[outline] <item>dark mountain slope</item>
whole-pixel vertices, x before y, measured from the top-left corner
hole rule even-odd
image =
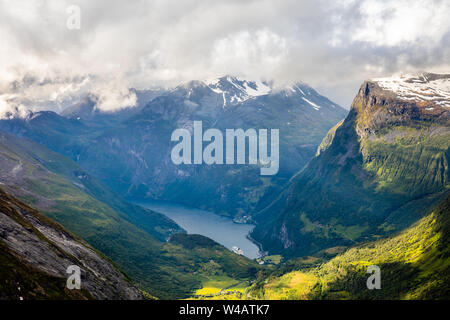
[[[441,199],[450,186],[450,111],[448,107],[428,99],[404,99],[401,94],[383,86],[381,81],[364,82],[353,102],[350,113],[342,124],[332,130],[322,144],[318,156],[293,178],[289,187],[280,197],[258,215],[259,224],[252,235],[271,252],[282,252],[288,255],[304,255],[337,245],[349,245],[356,242],[372,239],[404,228],[417,221],[430,206]],[[429,74],[426,80],[408,79],[402,81],[413,84],[409,96],[413,94],[419,80],[431,88],[437,87],[448,78]]]
[[[64,206],[68,209],[77,210],[79,203],[86,203],[85,197],[105,204],[118,213],[120,217],[136,225],[150,234],[160,240],[166,240],[172,233],[181,231],[181,228],[165,216],[156,212],[139,207],[126,202],[118,195],[111,191],[68,158],[55,153],[32,141],[11,136],[0,132],[0,161],[2,165],[0,169],[0,182],[5,188],[15,192],[20,196],[43,210],[51,211],[51,207]]]
[[[129,280],[109,261],[58,224],[6,193],[0,188],[0,299],[142,299],[142,295],[138,289],[131,285]],[[69,265],[78,265],[81,270],[81,290],[70,290],[66,288],[67,275],[66,270]]]

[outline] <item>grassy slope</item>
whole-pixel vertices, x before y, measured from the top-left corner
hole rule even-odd
[[[261,269],[256,263],[241,255],[237,255],[210,239],[200,235],[188,235],[179,233],[173,236],[165,248],[170,255],[178,259],[178,262],[186,274],[194,276],[200,283],[196,288],[195,292],[190,292],[189,297],[193,294],[201,294],[213,290],[221,290],[235,285],[253,280],[255,278],[257,271]],[[188,249],[188,254],[185,253]]]
[[[449,285],[450,278],[450,195],[445,201],[426,216],[412,226],[393,237],[363,244],[352,248],[324,263],[313,267],[305,268],[279,275],[264,277],[258,280],[252,287],[250,292],[253,297],[269,299],[450,299]],[[381,270],[381,290],[367,290],[366,281],[369,276],[366,272],[369,265],[378,265]]]
[[[124,200],[117,194],[111,191],[90,175],[70,159],[59,154],[51,151],[44,147],[29,140],[23,139],[19,139],[9,136],[9,139],[13,139],[14,145],[12,152],[17,154],[18,158],[32,159],[44,167],[51,172],[71,183],[73,187],[80,189],[84,193],[100,201],[105,203],[119,214],[124,219],[138,226],[160,240],[165,240],[174,232],[179,232],[181,229],[178,225],[164,215],[155,212],[129,203]],[[54,190],[49,190],[51,195]],[[61,192],[63,195],[69,192]]]

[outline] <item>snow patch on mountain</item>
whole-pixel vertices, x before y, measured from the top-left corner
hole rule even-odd
[[[240,81],[239,82],[238,84],[232,83],[239,88],[243,88],[247,95],[254,97],[264,95],[270,94],[272,91],[272,87],[267,84],[267,82],[255,81],[249,81],[237,77],[236,80]],[[243,85],[239,85],[240,82]]]
[[[315,110],[319,110],[321,107],[311,101],[304,97],[302,97],[302,99],[312,106]]]
[[[405,75],[382,78],[378,78],[371,80],[378,84],[381,88],[395,93],[399,99],[407,101],[426,102],[430,102],[442,107],[450,107],[450,75],[443,75],[427,73],[416,75]]]
[[[253,81],[231,76],[223,76],[225,77],[204,80],[202,83],[217,94],[222,95],[223,101],[223,108],[228,104],[234,105],[256,97],[270,94],[272,91],[272,87],[268,83],[260,81]]]

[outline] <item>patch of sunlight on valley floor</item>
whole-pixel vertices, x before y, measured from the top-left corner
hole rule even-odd
[[[273,281],[269,282],[265,285],[265,299],[306,299],[308,294],[314,286],[318,280],[318,278],[311,274],[296,271],[283,275],[282,277],[274,279]]]
[[[232,278],[225,276],[211,276],[204,279],[206,280],[202,282],[203,288],[199,289],[195,292],[195,295],[213,295],[220,294],[221,290],[226,290],[234,286],[238,285],[241,281],[236,280]]]

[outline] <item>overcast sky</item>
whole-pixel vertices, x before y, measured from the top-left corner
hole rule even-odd
[[[421,71],[450,72],[450,1],[414,0],[374,1],[331,0],[327,1],[272,0],[236,1],[169,0],[129,1],[93,0],[79,1],[0,0],[0,112],[27,99],[38,105],[47,101],[62,101],[69,96],[88,91],[96,93],[100,98],[104,109],[119,108],[134,102],[134,95],[127,90],[131,87],[144,88],[175,85],[188,80],[211,78],[229,74],[254,79],[273,80],[280,85],[298,80],[304,81],[344,107],[348,108],[360,84],[368,78]],[[67,22],[73,23],[74,12],[69,9],[72,4],[80,7],[80,29],[68,29]]]

